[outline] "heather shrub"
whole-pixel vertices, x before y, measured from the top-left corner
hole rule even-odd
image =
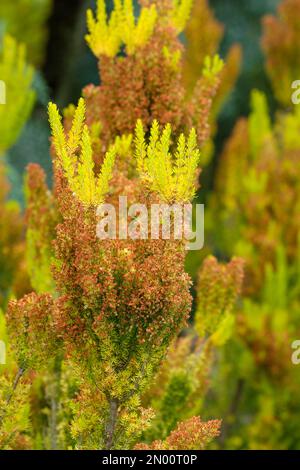
[[[236,84],[241,66],[242,52],[239,45],[233,45],[223,60],[218,54],[226,29],[216,18],[208,0],[148,0],[115,0],[110,10],[105,0],[97,0],[95,9],[87,11],[85,35],[80,34],[96,64],[97,80],[84,86],[79,98],[62,110],[59,91],[42,109],[32,67],[26,63],[25,47],[10,36],[4,37],[0,58],[0,78],[7,86],[7,104],[0,108],[0,341],[7,360],[0,362],[0,449],[137,450],[273,449],[299,449],[299,419],[297,354],[300,294],[299,284],[300,236],[299,110],[291,98],[297,87],[300,1],[282,0],[277,13],[263,18],[261,43],[265,56],[265,68],[277,103],[274,111],[265,93],[252,87],[249,116],[240,116],[222,149],[216,144],[218,118]],[[50,174],[33,157],[24,174],[24,210],[10,198],[8,154],[28,122],[36,99],[35,116],[48,114]],[[37,66],[44,57],[46,41],[45,21],[50,11],[50,2],[41,2],[31,26],[37,35],[24,36],[30,58]],[[205,230],[204,249],[187,253],[191,244],[177,211],[184,213],[191,207],[190,220],[198,235]],[[19,39],[23,27],[14,18],[14,7],[3,1],[7,29]],[[205,201],[205,229],[197,224],[199,201]],[[172,210],[155,219],[153,208],[162,205]],[[33,3],[21,0],[22,9]]]

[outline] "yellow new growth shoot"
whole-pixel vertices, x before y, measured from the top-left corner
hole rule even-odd
[[[103,202],[105,195],[109,189],[109,182],[112,176],[116,153],[115,149],[112,145],[106,154],[99,176],[95,177],[93,155],[90,132],[85,122],[85,103],[83,98],[81,98],[75,111],[71,130],[66,137],[61,117],[56,105],[49,102],[49,119],[55,148],[59,163],[63,170],[71,190],[82,203],[86,205],[97,205]]]
[[[89,9],[87,13],[87,24],[89,33],[86,37],[86,41],[93,52],[97,57],[104,55],[109,57],[113,57],[117,55],[122,45],[125,45],[127,54],[134,54],[137,48],[141,47],[147,43],[153,32],[157,17],[157,11],[154,4],[149,8],[142,8],[140,16],[138,20],[135,19],[133,1],[131,0],[114,0],[114,8],[109,19],[106,11],[105,0],[97,0],[97,11],[95,19],[93,12]]]
[[[197,146],[197,137],[195,129],[191,130],[188,139],[181,133],[177,143],[177,149],[173,157],[170,148],[172,143],[171,138],[171,128],[170,124],[166,125],[161,134],[158,122],[154,120],[151,130],[149,143],[145,143],[145,135],[142,122],[138,120],[135,135],[135,154],[137,162],[137,168],[142,178],[148,185],[150,189],[158,193],[162,199],[168,202],[188,202],[195,196],[195,178],[200,156],[200,152]]]
[[[185,28],[188,21],[189,20],[194,0],[173,0],[173,8],[171,17],[171,21],[173,25],[176,29],[179,35]]]
[[[204,77],[209,78],[213,78],[219,75],[222,70],[224,67],[224,62],[217,53],[216,55],[212,56],[206,56],[204,60],[204,65],[202,73]]]

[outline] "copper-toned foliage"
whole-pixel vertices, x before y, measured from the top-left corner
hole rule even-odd
[[[209,442],[220,434],[221,421],[217,420],[207,421],[209,422],[203,422],[200,417],[194,417],[184,422],[179,423],[177,427],[169,436],[165,441],[155,441],[149,446],[144,444],[140,444],[135,447],[138,450],[203,450]]]
[[[99,60],[99,69],[101,80],[101,85],[97,87],[90,85],[84,89],[84,96],[87,102],[87,111],[88,123],[99,121],[102,125],[101,138],[106,146],[117,135],[132,133],[135,127],[137,119],[141,119],[148,130],[155,118],[163,125],[169,122],[177,133],[186,130],[193,125],[198,129],[199,143],[203,144],[208,135],[208,120],[213,98],[220,84],[219,72],[212,76],[212,80],[207,76],[201,76],[202,64],[198,74],[199,82],[194,84],[194,90],[192,94],[187,93],[183,78],[183,47],[178,38],[178,30],[168,21],[166,12],[171,9],[171,0],[163,2],[150,2],[155,4],[161,13],[159,17],[153,34],[146,45],[136,50],[134,54],[125,57],[119,56],[111,58],[102,55]]]

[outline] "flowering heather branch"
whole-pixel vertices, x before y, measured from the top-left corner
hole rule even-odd
[[[163,2],[142,2],[144,8],[156,8],[159,12],[154,28],[154,33],[147,39],[143,45],[124,57],[112,57],[105,54],[99,54],[99,68],[101,79],[101,85],[97,87],[90,85],[83,91],[87,104],[87,123],[98,121],[102,124],[101,138],[106,148],[119,135],[133,133],[137,120],[142,119],[148,133],[153,120],[157,119],[164,127],[169,122],[177,135],[195,125],[198,131],[200,144],[204,142],[204,132],[207,136],[208,128],[207,122],[213,97],[219,85],[218,78],[221,72],[221,68],[211,69],[211,79],[204,73],[205,77],[199,81],[192,96],[187,96],[182,76],[183,64],[182,52],[183,48],[177,36],[179,31],[174,22],[183,25],[190,7],[190,1],[175,2],[167,0]],[[124,4],[131,18],[130,8]]]
[[[49,295],[41,296],[32,295],[18,302],[11,302],[8,317],[13,342],[16,333],[19,339],[24,338],[23,347],[19,343],[20,362],[29,364],[27,345],[33,344],[38,339],[43,348],[30,358],[30,366],[35,367],[39,364],[44,350],[50,358],[52,345],[54,355],[57,348],[57,341],[63,340],[68,354],[74,364],[81,382],[84,378],[90,386],[90,393],[95,389],[101,398],[98,409],[94,411],[99,420],[102,439],[100,446],[104,448],[108,445],[107,435],[113,407],[117,406],[116,420],[113,425],[111,446],[120,446],[119,433],[126,428],[127,410],[139,410],[138,397],[151,378],[171,340],[184,326],[192,301],[189,293],[190,280],[184,272],[184,246],[180,241],[157,240],[125,241],[119,240],[100,241],[96,235],[96,216],[94,208],[81,203],[72,193],[60,165],[54,163],[56,185],[55,193],[62,223],[57,226],[53,267],[53,276],[58,297],[53,300]],[[132,439],[128,428],[128,443]],[[45,337],[45,343],[41,342],[41,337]],[[165,259],[162,267],[160,259]]]
[[[91,136],[88,127],[84,124],[85,120],[85,104],[83,99],[81,98],[75,111],[71,129],[66,139],[65,133],[57,107],[52,103],[49,104],[49,117],[56,153],[58,157],[57,161],[61,166],[70,188],[79,200],[85,204],[96,206],[102,203],[105,195],[108,191],[109,180],[111,179],[116,154],[113,146],[106,154],[101,170],[97,178],[94,176],[94,164]],[[80,149],[79,157],[76,156],[76,150]]]
[[[141,10],[139,19],[136,22],[134,14],[134,6],[132,0],[114,0],[114,8],[109,19],[107,17],[105,2],[104,0],[97,0],[97,13],[95,19],[92,11],[88,9],[87,16],[87,21],[89,33],[86,38],[88,44],[96,56],[100,58],[101,56],[114,57],[118,54],[122,45],[124,45],[127,54],[130,55],[134,54],[138,48],[142,48],[146,44],[153,34],[157,20],[157,12],[159,11],[167,14],[164,21],[175,29],[178,35],[184,30],[190,14],[193,0],[179,0],[165,1],[163,5],[159,5],[157,1],[141,1]]]
[[[165,441],[155,441],[149,446],[145,444],[140,444],[135,447],[138,450],[204,450],[210,442],[212,440],[220,434],[221,421],[215,420],[204,422],[198,417],[194,417],[184,422],[179,423],[177,427]]]

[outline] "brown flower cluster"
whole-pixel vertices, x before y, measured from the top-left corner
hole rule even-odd
[[[183,47],[178,38],[178,33],[170,21],[167,21],[167,11],[171,9],[172,0],[156,1],[150,2],[155,4],[160,14],[153,34],[145,46],[138,48],[134,54],[126,56],[119,56],[112,58],[104,56],[99,57],[99,70],[101,82],[99,86],[90,85],[84,89],[84,97],[87,103],[87,120],[89,125],[97,121],[101,122],[101,139],[105,148],[117,135],[128,134],[134,131],[137,119],[141,119],[148,130],[155,118],[163,125],[170,123],[174,131],[179,133],[195,125],[198,132],[199,143],[203,144],[209,133],[209,114],[212,104],[212,100],[215,95],[220,84],[220,72],[213,75],[200,77],[194,87],[192,94],[187,93],[183,78]],[[140,2],[147,6],[149,2]]]
[[[220,433],[221,420],[214,420],[203,422],[200,417],[192,417],[186,421],[179,423],[177,427],[169,436],[165,441],[155,441],[150,445],[140,444],[135,447],[138,450],[204,450],[211,440],[218,436]]]

